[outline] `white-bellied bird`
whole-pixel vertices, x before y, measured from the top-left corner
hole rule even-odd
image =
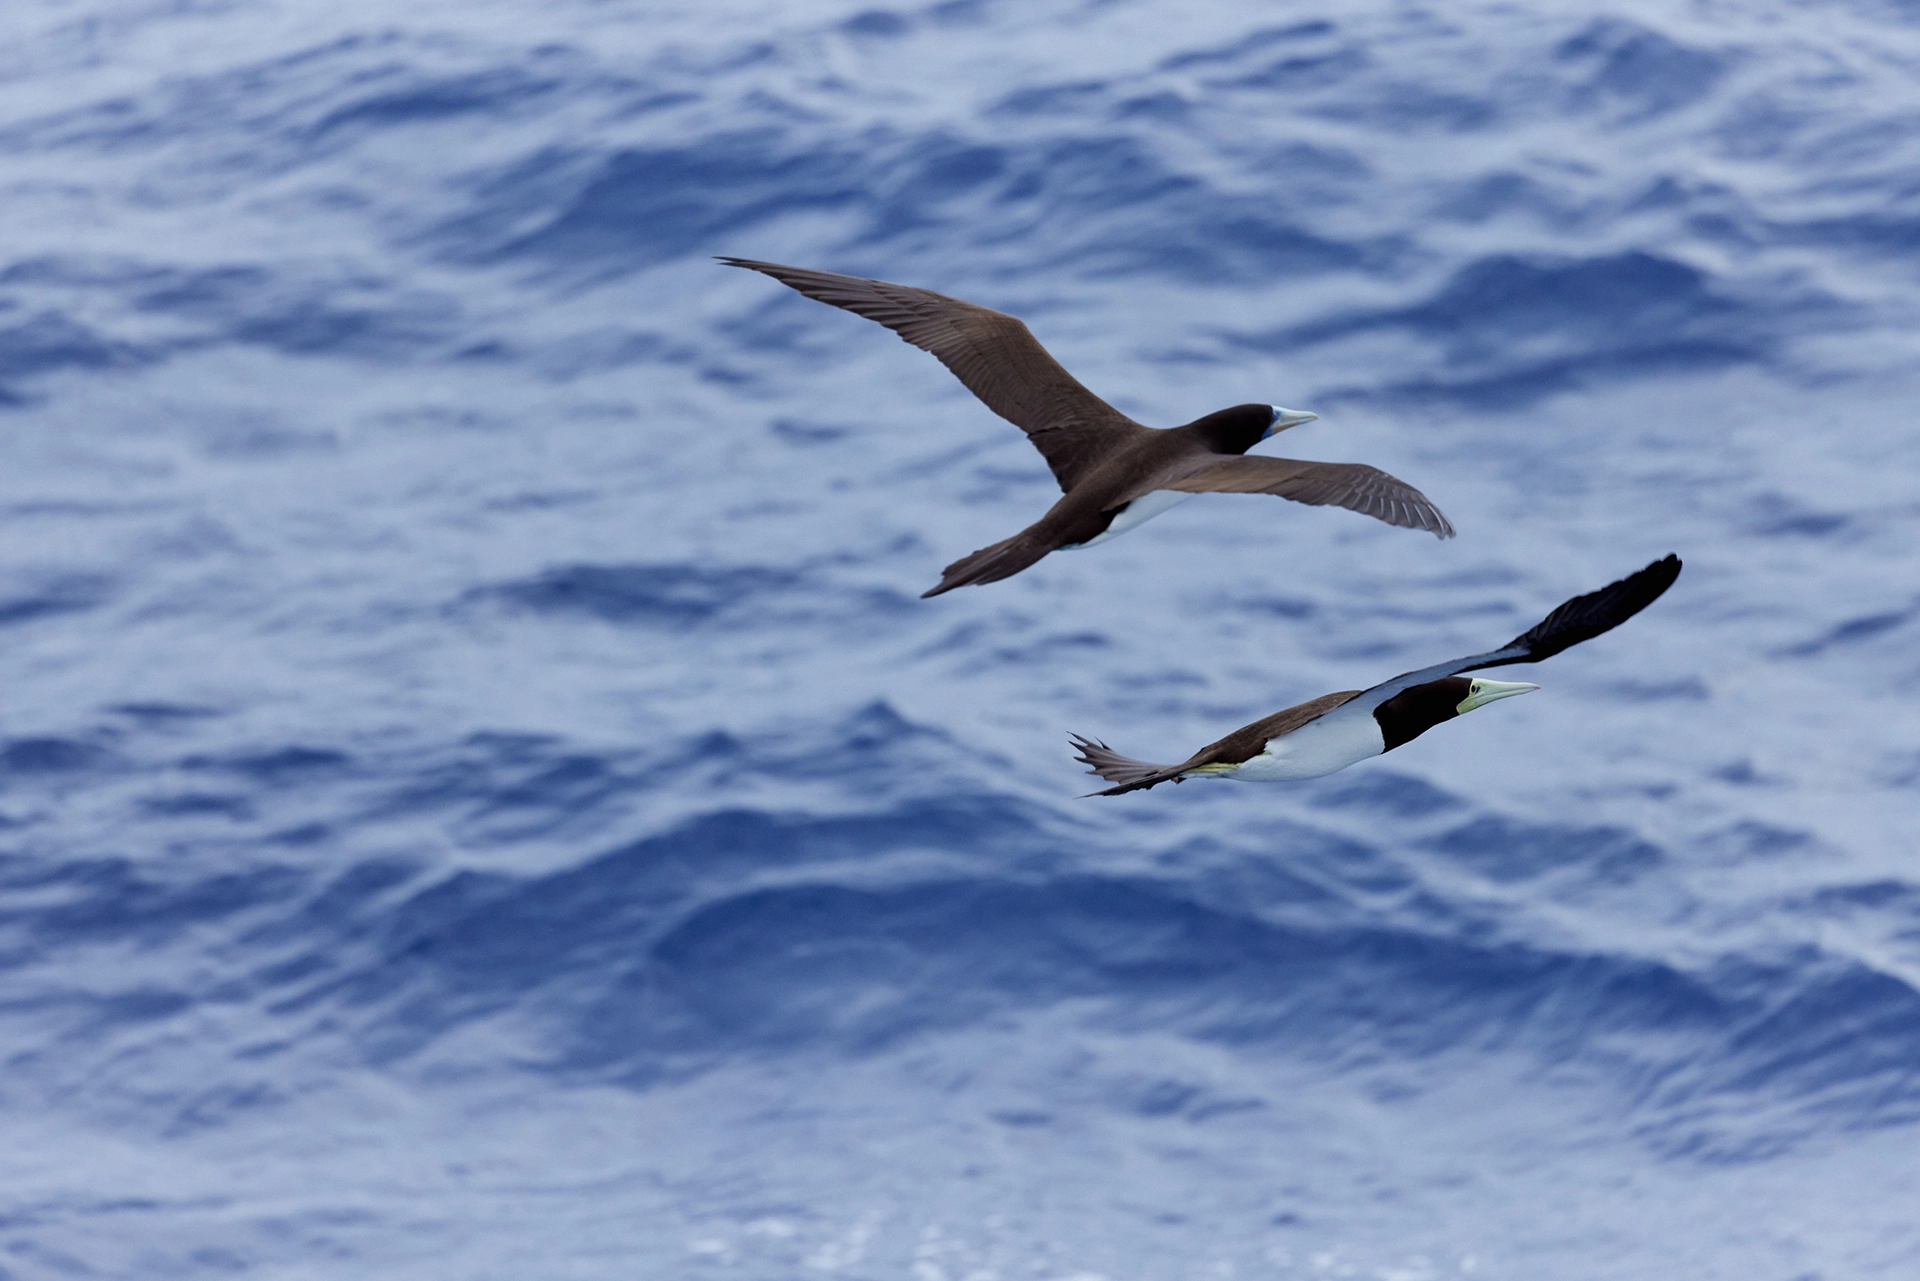
[[[1434,726],[1492,702],[1539,689],[1537,685],[1465,676],[1461,674],[1504,665],[1538,662],[1614,628],[1653,602],[1675,581],[1683,566],[1677,556],[1670,555],[1607,587],[1566,601],[1537,625],[1497,650],[1459,658],[1404,674],[1369,689],[1328,694],[1254,722],[1199,750],[1181,764],[1157,764],[1124,757],[1097,740],[1072,736],[1079,760],[1114,786],[1093,794],[1117,795],[1191,777],[1211,777],[1257,781],[1293,781],[1323,776],[1404,745]]]

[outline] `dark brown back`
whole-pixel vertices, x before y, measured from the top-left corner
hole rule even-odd
[[[1180,767],[1184,770],[1211,763],[1241,764],[1260,754],[1268,742],[1292,732],[1358,696],[1362,692],[1356,690],[1331,693],[1273,714],[1241,728],[1202,749]]]

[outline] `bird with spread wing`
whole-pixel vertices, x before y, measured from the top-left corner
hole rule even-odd
[[[1054,550],[1089,547],[1116,536],[1198,493],[1265,493],[1306,504],[1339,506],[1400,526],[1449,537],[1455,532],[1445,516],[1419,491],[1387,473],[1363,464],[1312,462],[1246,454],[1249,448],[1277,432],[1318,418],[1314,413],[1251,403],[1221,410],[1179,427],[1160,430],[1141,425],[1094,395],[1053,359],[1020,319],[921,288],[743,258],[723,257],[718,261],[764,273],[811,298],[874,320],[937,358],[991,410],[1023,429],[1048,463],[1064,495],[1029,528],[949,564],[928,598],[964,585],[996,582],[1021,572]]]
[[[1178,764],[1157,764],[1125,757],[1102,742],[1077,735],[1071,739],[1088,771],[1115,785],[1095,794],[1117,795],[1191,777],[1214,777],[1256,781],[1288,781],[1319,777],[1406,744],[1434,726],[1495,701],[1539,689],[1539,685],[1466,677],[1463,673],[1512,664],[1536,663],[1612,629],[1647,607],[1673,584],[1683,567],[1678,557],[1670,555],[1603,589],[1565,601],[1538,624],[1499,649],[1452,660],[1406,673],[1364,691],[1339,691],[1284,710],[1236,730]]]

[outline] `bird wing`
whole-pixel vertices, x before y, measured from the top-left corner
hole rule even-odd
[[[1045,458],[1065,492],[1126,438],[1149,431],[1090,392],[1056,361],[1017,318],[927,290],[887,282],[748,259],[721,256],[720,262],[761,272],[811,298],[845,309],[889,327],[907,342],[936,356],[968,389],[997,414],[1023,429]]]
[[[1407,673],[1368,689],[1352,701],[1356,710],[1368,713],[1406,689],[1460,673],[1505,665],[1538,662],[1611,630],[1647,607],[1670,587],[1681,571],[1682,561],[1672,554],[1600,590],[1567,600],[1536,625],[1497,650],[1460,658]]]
[[[1456,532],[1442,512],[1418,490],[1384,471],[1362,464],[1312,462],[1257,455],[1220,456],[1208,455],[1183,463],[1171,473],[1143,483],[1132,499],[1159,488],[1192,493],[1219,492],[1274,494],[1304,504],[1341,506],[1393,525],[1428,531],[1445,540]]]

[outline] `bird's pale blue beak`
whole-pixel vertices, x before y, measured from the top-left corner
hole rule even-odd
[[[1299,411],[1278,407],[1274,407],[1272,421],[1266,435],[1270,436],[1286,429],[1308,422],[1317,420],[1319,416],[1315,413],[1308,411]]]

